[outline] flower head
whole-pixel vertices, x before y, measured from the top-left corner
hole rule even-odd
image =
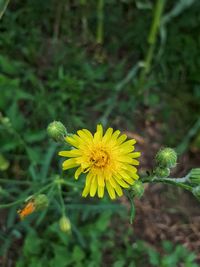
[[[69,157],[70,159],[64,161],[62,166],[64,170],[77,167],[75,174],[75,179],[77,179],[81,173],[87,173],[84,190],[81,196],[85,197],[89,194],[93,198],[97,193],[100,198],[104,197],[105,186],[111,199],[115,199],[117,194],[118,196],[122,196],[123,192],[121,188],[128,188],[139,178],[137,174],[137,168],[133,165],[139,165],[139,161],[135,159],[140,156],[140,152],[133,152],[136,141],[133,139],[126,141],[127,137],[125,134],[120,135],[120,131],[118,130],[113,132],[113,128],[108,128],[104,135],[102,125],[97,125],[97,129],[94,135],[85,128],[76,132],[78,133],[66,138],[66,141],[74,147],[69,151],[60,151],[59,156]]]

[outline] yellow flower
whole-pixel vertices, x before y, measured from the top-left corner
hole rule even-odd
[[[115,199],[117,194],[118,196],[122,196],[123,192],[121,188],[128,188],[138,179],[137,170],[134,165],[139,165],[139,161],[134,158],[140,157],[140,152],[133,152],[136,141],[133,139],[126,141],[127,137],[125,134],[120,135],[120,131],[118,130],[113,132],[113,128],[108,128],[103,136],[103,129],[102,125],[97,125],[97,130],[94,136],[86,129],[79,130],[76,134],[66,137],[66,141],[74,147],[69,151],[60,151],[58,155],[65,157],[69,157],[70,159],[64,161],[62,166],[63,170],[78,167],[75,173],[75,179],[77,179],[81,173],[87,173],[84,190],[81,196],[85,197],[89,194],[92,198],[97,193],[101,199],[104,195],[104,189],[106,188],[111,199]]]

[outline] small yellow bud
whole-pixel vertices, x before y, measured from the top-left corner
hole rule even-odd
[[[0,122],[4,127],[8,129],[12,128],[12,125],[10,119],[7,117],[3,117],[3,116],[0,112]]]
[[[63,215],[59,221],[59,226],[61,231],[64,232],[69,233],[71,230],[71,224],[69,218],[64,215]]]
[[[0,155],[0,171],[4,171],[7,170],[10,164],[8,160],[1,154]]]
[[[59,121],[55,121],[51,123],[50,123],[47,128],[47,132],[50,138],[51,137],[54,141],[58,142],[62,142],[64,139],[64,137],[67,133],[65,126],[60,122]]]

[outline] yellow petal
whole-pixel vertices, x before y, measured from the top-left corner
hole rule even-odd
[[[86,180],[85,185],[88,186],[89,185],[90,186],[93,176],[93,175],[89,172],[86,177]]]
[[[82,172],[82,168],[80,167],[76,170],[75,175],[75,179],[79,179],[78,178]]]
[[[102,125],[98,124],[100,125],[97,125],[97,129],[95,134],[94,135],[94,143],[101,141],[102,139],[103,134],[103,130]]]
[[[131,146],[135,144],[136,142],[136,140],[134,139],[130,139],[132,140],[129,140],[120,145],[120,148],[124,146]]]
[[[134,159],[132,159],[132,164],[137,166],[138,164],[139,166],[139,161]]]
[[[122,178],[122,177],[119,178],[115,176],[115,179],[120,186],[124,188],[128,188],[131,186],[125,182]]]
[[[93,197],[95,196],[97,189],[97,180],[95,176],[94,175],[92,182],[91,181],[90,192],[90,196]]]
[[[115,192],[113,188],[110,184],[109,181],[106,181],[106,187],[109,195],[111,199],[115,199],[116,197]]]
[[[127,138],[127,135],[124,134],[120,136],[117,140],[117,145],[119,145],[123,143]]]
[[[102,140],[103,143],[107,143],[110,139],[112,135],[113,131],[113,128],[108,128],[105,134],[102,139]]]
[[[67,157],[76,157],[81,155],[81,151],[77,149],[73,149],[69,151],[61,151],[57,154],[60,156]]]
[[[132,158],[137,158],[141,156],[141,152],[136,152],[132,153]]]
[[[123,177],[124,180],[131,185],[135,184],[134,183],[134,181],[130,176],[129,178],[127,177]]]
[[[117,183],[115,181],[112,177],[112,175],[108,180],[113,188],[116,188],[117,187]]]
[[[120,170],[119,173],[123,179],[124,180],[128,183],[132,185],[134,182],[134,181],[129,175],[129,174],[122,170]]]
[[[82,129],[82,131],[84,131],[91,140],[93,139],[93,135],[92,134],[89,130],[85,129]]]
[[[62,165],[63,170],[67,170],[68,169],[73,168],[79,165],[79,163],[78,165],[74,159],[67,159],[69,160],[65,160]]]
[[[88,136],[88,135],[85,131],[81,130],[78,130],[77,133],[82,140],[82,142],[86,142],[90,144],[92,140],[92,138]]]
[[[88,195],[90,190],[90,186],[85,186],[84,191],[83,189],[82,195],[83,197],[87,197],[87,195]]]
[[[126,170],[130,172],[131,173],[136,173],[137,172],[137,168],[131,165],[127,164],[122,164],[121,168]]]
[[[104,196],[104,187],[98,186],[98,197],[101,198]]]
[[[85,197],[89,194],[91,186],[91,182],[93,177],[91,173],[88,173],[86,177],[85,186],[84,190],[83,191],[82,196]]]
[[[102,174],[98,174],[97,177],[98,182],[98,186],[103,187],[105,186],[104,177],[103,178]]]
[[[115,188],[115,190],[118,196],[121,197],[123,194],[123,192],[120,186],[118,184]]]
[[[131,175],[131,178],[135,180],[138,180],[139,179],[139,175],[135,173]]]
[[[121,156],[117,156],[119,157],[117,158],[119,162],[127,163],[132,164],[133,164],[134,159],[133,159],[127,155],[119,155]]]
[[[78,148],[79,146],[79,142],[78,141],[74,139],[74,134],[73,136],[69,136],[65,138],[66,142],[67,142],[73,146]]]
[[[116,140],[120,133],[119,129],[118,131],[117,129],[113,134],[112,136],[112,140]]]
[[[121,146],[123,145],[119,146],[118,148],[118,145],[115,149],[119,148],[118,149],[119,154],[127,154],[134,151],[135,147],[134,149],[134,146]]]

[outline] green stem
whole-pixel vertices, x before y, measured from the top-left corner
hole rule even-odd
[[[67,181],[63,181],[63,179],[61,183],[67,185],[68,186],[81,188],[81,185],[73,183],[74,182]]]
[[[189,180],[188,181],[188,176],[186,176],[182,178],[161,178],[153,176],[154,177],[145,177],[141,178],[141,179],[143,183],[162,183],[175,185],[179,187],[183,188],[190,191],[192,190],[192,187],[186,184]]]
[[[54,182],[52,182],[48,184],[39,190],[35,195],[37,195],[45,191],[49,188],[53,186]]]
[[[128,197],[128,198],[130,202],[130,224],[132,224],[135,216],[135,211],[134,198],[132,197],[131,196],[129,192]]]
[[[104,0],[100,0],[98,1],[97,12],[97,27],[96,42],[101,45],[103,44],[103,42],[104,36],[103,38],[104,32],[104,26],[103,28],[104,20],[104,15],[103,11],[104,7]]]
[[[87,14],[86,10],[87,12],[87,0],[80,0],[80,3],[82,7],[81,10],[82,8],[82,16],[81,20],[82,24],[83,36],[84,43],[85,42],[87,41],[88,33],[88,25]]]
[[[149,45],[145,59],[143,68],[140,75],[139,82],[139,92],[142,93],[143,89],[146,79],[147,74],[150,72],[152,61],[154,53],[155,46],[157,38],[157,34],[159,29],[161,18],[161,17],[164,7],[165,0],[157,0],[155,8],[154,15],[150,30],[147,41]]]
[[[62,213],[63,217],[65,214],[65,205],[64,200],[62,195],[62,191],[61,184],[58,184],[58,189],[60,201]]]
[[[27,199],[27,196],[23,198],[10,203],[5,204],[1,204],[0,207],[0,209],[7,208],[23,202]],[[37,195],[48,189],[50,186],[51,188],[54,183],[51,182],[51,183],[45,186],[38,191],[35,195]]]
[[[28,181],[23,181],[11,179],[8,179],[0,178],[0,184],[1,182],[4,183],[14,183],[25,184],[29,184],[32,182]]]
[[[0,19],[1,19],[6,10],[10,0],[6,0],[0,12]]]
[[[22,198],[24,199],[17,200],[17,201],[5,204],[1,204],[0,206],[0,209],[11,207],[17,204],[24,202],[24,200],[27,198]]]

